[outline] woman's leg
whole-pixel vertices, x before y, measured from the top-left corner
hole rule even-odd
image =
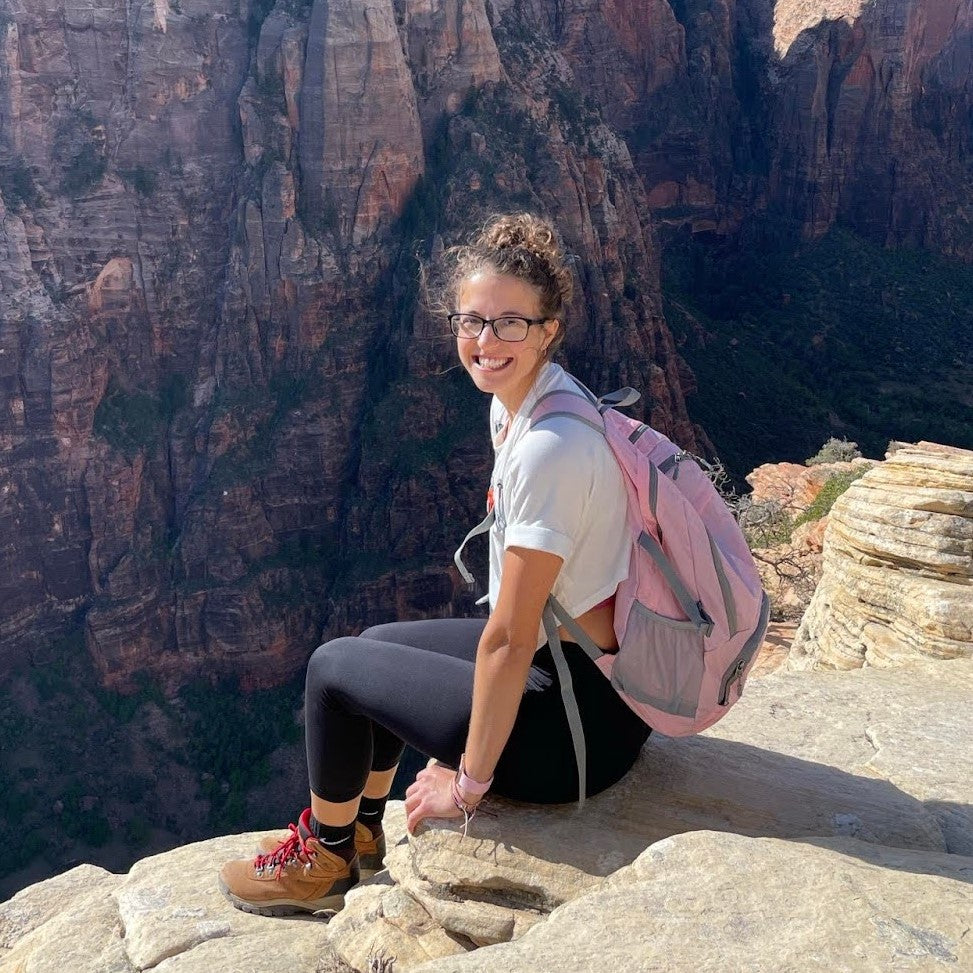
[[[471,705],[475,649],[482,626],[450,624],[458,620],[444,620],[431,642],[428,628],[415,629],[415,640],[429,644],[428,648],[364,637],[337,639],[318,648],[309,662],[306,681],[306,737],[312,805],[289,836],[252,860],[228,862],[220,872],[220,887],[233,904],[242,910],[274,915],[336,907],[359,876],[356,812],[370,777],[376,792],[386,787],[405,742],[446,762],[456,763],[464,746]]]
[[[355,802],[365,789],[376,799],[382,782],[389,784],[405,743],[440,759],[458,761],[468,725],[476,647],[485,622],[481,620],[449,619],[376,626],[357,637],[334,640],[320,647],[309,661],[306,684],[306,738],[309,778],[315,807],[334,825],[354,820]]]

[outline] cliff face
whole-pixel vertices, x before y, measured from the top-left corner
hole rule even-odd
[[[969,111],[973,92],[973,60],[970,55],[973,12],[968,0],[923,3],[918,0],[824,0],[811,4],[794,0],[684,0],[639,4],[619,1],[566,0],[556,4],[513,4],[510,9],[536,32],[553,31],[580,87],[628,142],[657,220],[690,224],[696,230],[729,230],[750,214],[767,210],[810,237],[820,236],[838,222],[884,244],[931,248],[969,260],[972,254]]]
[[[922,3],[917,0],[877,0],[871,3],[841,0],[814,6],[783,0],[776,4],[773,37],[776,62],[773,72],[773,127],[778,136],[770,173],[769,200],[799,222],[808,234],[819,235],[840,221],[883,243],[933,248],[969,260],[973,252],[970,203],[973,193],[968,117],[973,88],[973,9],[967,0]]]
[[[572,114],[572,71],[549,31],[535,38],[544,58],[531,59],[496,31],[481,0],[280,3],[199,7],[184,0],[134,6],[118,2],[67,10],[57,3],[13,7],[0,26],[0,151],[2,155],[0,372],[5,407],[0,415],[2,639],[8,664],[53,658],[58,638],[80,627],[107,686],[126,688],[142,672],[174,686],[202,672],[234,671],[252,686],[278,682],[299,667],[320,636],[390,618],[469,608],[447,567],[452,547],[479,512],[489,461],[483,430],[486,406],[457,372],[443,324],[416,303],[416,247],[439,248],[491,209],[516,205],[549,211],[581,260],[566,361],[598,387],[626,382],[646,390],[646,416],[689,447],[702,445],[683,404],[693,382],[662,320],[647,200],[624,143],[593,113]]]
[[[480,511],[489,458],[482,432],[486,405],[457,371],[443,324],[417,301],[415,254],[427,261],[490,210],[526,207],[552,215],[580,260],[565,362],[597,389],[627,383],[644,391],[643,416],[688,448],[707,449],[684,404],[695,384],[663,320],[652,218],[704,230],[730,230],[748,214],[769,210],[815,234],[847,220],[882,240],[922,245],[969,257],[970,4],[947,0],[930,10],[913,0],[816,7],[731,0],[633,1],[309,0],[64,4],[17,0],[0,11],[0,384],[0,636],[9,664],[52,658],[59,638],[81,629],[107,685],[126,688],[141,671],[175,685],[201,672],[234,671],[252,685],[272,684],[297,669],[319,637],[391,618],[470,609],[447,566],[452,547]]]

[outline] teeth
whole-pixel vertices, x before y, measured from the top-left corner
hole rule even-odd
[[[480,366],[481,367],[489,369],[497,369],[507,364],[510,360],[509,358],[501,359],[485,358],[487,357],[480,356],[477,361]]]

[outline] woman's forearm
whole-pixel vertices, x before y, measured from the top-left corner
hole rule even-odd
[[[497,763],[512,730],[520,704],[534,652],[534,646],[510,646],[507,637],[488,625],[478,646],[475,667],[471,718],[465,753],[465,771],[474,780],[485,781],[491,778]]]

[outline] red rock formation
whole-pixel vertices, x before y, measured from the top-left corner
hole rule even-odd
[[[48,637],[83,618],[87,644],[107,684],[123,688],[144,671],[174,686],[199,673],[233,670],[253,686],[279,682],[298,668],[323,631],[346,631],[378,620],[469,608],[449,569],[449,552],[479,508],[489,460],[481,423],[485,406],[449,368],[454,356],[440,321],[415,305],[414,241],[437,227],[449,239],[478,215],[514,199],[552,213],[581,261],[567,358],[599,387],[628,381],[650,394],[645,414],[689,446],[700,437],[686,415],[681,383],[691,381],[662,319],[647,202],[623,143],[594,118],[575,118],[550,93],[571,73],[561,55],[503,65],[483,0],[280,3],[259,26],[233,3],[197,15],[183,5],[73,7],[47,0],[3,24],[0,71],[0,153],[17,177],[3,182],[0,373],[8,406],[0,422],[5,489],[0,501],[1,633],[9,653],[40,655]],[[625,56],[640,63],[649,89],[660,76],[652,49],[639,45]],[[104,58],[103,50],[126,50],[126,59]],[[623,16],[642,24],[634,5]],[[522,128],[511,141],[510,117]]]
[[[489,457],[482,432],[486,405],[457,373],[443,323],[417,302],[415,252],[429,259],[490,210],[523,206],[551,213],[579,261],[565,361],[598,389],[625,383],[644,390],[643,415],[686,447],[707,448],[684,403],[695,384],[664,323],[650,210],[704,229],[731,227],[748,208],[781,207],[814,232],[855,213],[876,233],[963,253],[961,206],[969,83],[967,6],[954,19],[901,0],[847,12],[854,24],[778,17],[792,34],[786,52],[772,56],[770,16],[730,0],[509,2],[477,0],[280,0],[265,18],[237,2],[90,5],[43,0],[19,8],[0,25],[0,641],[9,656],[42,658],[56,635],[79,623],[107,683],[126,687],[142,671],[175,685],[197,674],[230,670],[261,686],[291,675],[321,636],[386,619],[469,609],[448,567],[451,548],[480,510]],[[926,191],[939,173],[950,188],[931,202]]]
[[[782,0],[775,5],[774,128],[778,135],[769,189],[770,201],[791,213],[811,236],[821,235],[839,220],[884,243],[928,247],[969,259],[973,258],[973,240],[966,215],[973,188],[967,150],[957,136],[966,126],[961,113],[968,111],[973,87],[973,67],[969,55],[973,10],[967,0],[942,0],[933,4],[910,0],[880,0],[867,4],[852,0],[840,0],[818,7]]]

